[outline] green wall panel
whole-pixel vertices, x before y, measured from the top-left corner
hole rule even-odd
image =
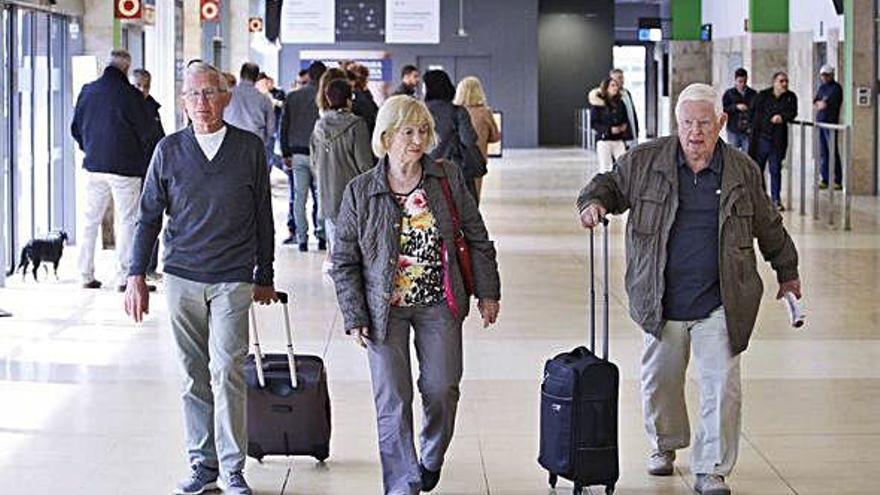
[[[750,31],[757,33],[789,33],[789,0],[749,0],[749,15]]]
[[[671,6],[672,14],[672,39],[677,40],[700,40],[700,34],[702,22],[702,14],[701,10],[702,0],[672,0]]]

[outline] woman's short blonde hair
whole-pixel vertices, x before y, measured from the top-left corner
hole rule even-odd
[[[426,145],[425,150],[427,154],[435,147],[438,140],[435,131],[435,125],[433,117],[424,103],[412,97],[403,95],[389,97],[379,110],[372,139],[372,146],[373,152],[377,157],[382,158],[387,155],[391,140],[395,134],[401,127],[409,125],[420,126],[425,124],[429,125],[429,141]]]
[[[453,104],[469,107],[474,106],[483,106],[487,104],[484,90],[480,80],[472,75],[461,80],[458,84]]]

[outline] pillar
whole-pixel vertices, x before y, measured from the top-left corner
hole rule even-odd
[[[672,22],[672,40],[669,44],[669,54],[670,64],[669,71],[670,120],[670,129],[676,130],[676,123],[674,113],[679,94],[690,84],[700,82],[712,85],[712,42],[699,41],[702,22],[702,0],[672,0],[671,6]]]
[[[876,176],[877,166],[875,146],[878,138],[876,130],[876,115],[877,95],[873,90],[876,77],[875,52],[877,45],[875,32],[876,28],[874,17],[874,0],[846,0],[844,10],[845,21],[844,54],[845,79],[841,83],[844,89],[844,122],[852,127],[852,138],[853,154],[851,183],[855,194],[876,194],[877,180]],[[856,105],[857,90],[860,86],[870,88],[871,100],[869,107]]]

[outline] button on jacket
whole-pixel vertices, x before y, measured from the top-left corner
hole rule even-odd
[[[580,212],[591,203],[599,203],[613,215],[630,211],[626,229],[626,266],[625,284],[629,298],[631,318],[644,330],[659,339],[664,324],[662,303],[665,290],[664,272],[667,262],[667,245],[679,204],[678,189],[678,136],[671,136],[638,146],[622,157],[614,171],[596,176],[581,192],[576,203]],[[782,217],[773,206],[763,189],[759,170],[748,156],[722,143],[723,157],[719,218],[719,251],[721,295],[726,317],[732,353],[738,354],[746,349],[755,324],[763,290],[763,283],[758,273],[754,244],[756,238],[762,254],[776,272],[778,283],[787,282],[798,278],[798,256],[795,246],[782,224]]]

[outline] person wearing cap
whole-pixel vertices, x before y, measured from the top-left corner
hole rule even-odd
[[[816,111],[816,122],[835,124],[839,123],[840,110],[843,102],[843,90],[841,86],[835,79],[835,69],[827,64],[820,68],[820,78],[822,83],[819,87],[814,100],[814,107]],[[837,141],[837,133],[829,129],[820,129],[820,161],[821,165],[820,172],[821,176],[820,189],[827,189],[829,182],[829,173],[830,137],[833,132],[835,141]],[[834,189],[841,189],[842,179],[842,169],[840,156],[837,147],[835,150]]]

